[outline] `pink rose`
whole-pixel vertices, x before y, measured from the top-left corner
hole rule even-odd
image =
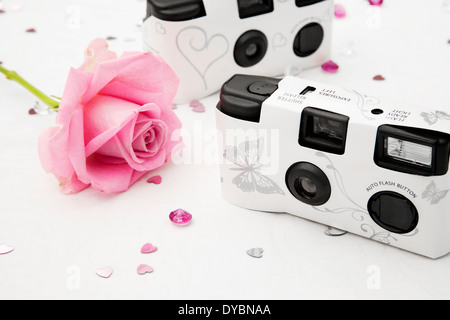
[[[116,54],[108,50],[106,40],[98,39],[92,42],[86,52],[86,62],[78,69],[71,69],[67,81],[56,119],[57,127],[48,128],[40,136],[38,149],[42,166],[48,172],[53,173],[60,182],[61,192],[68,194],[76,193],[90,186],[108,194],[125,191],[140,178],[147,173],[162,166],[168,159],[176,146],[180,144],[181,140],[171,141],[174,131],[181,128],[181,123],[171,108],[178,86],[178,78],[163,60],[148,53],[127,52],[117,59]]]

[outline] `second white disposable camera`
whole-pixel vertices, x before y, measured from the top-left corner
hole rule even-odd
[[[433,258],[441,257],[450,251],[450,179],[449,166],[450,144],[450,114],[446,110],[423,108],[385,102],[356,91],[291,77],[280,79],[238,75],[230,79],[223,87],[217,109],[217,125],[224,157],[221,169],[223,197],[230,202],[249,209],[274,212],[285,212]]]
[[[143,28],[144,45],[145,49],[162,57],[171,67],[180,79],[179,90],[174,103],[186,103],[200,99],[218,91],[224,82],[236,73],[249,73],[268,76],[279,76],[285,74],[286,70],[300,70],[320,65],[329,60],[331,44],[331,28],[334,9],[333,0],[147,0],[147,16]]]

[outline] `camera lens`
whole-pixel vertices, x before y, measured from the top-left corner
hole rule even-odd
[[[287,171],[286,180],[287,187],[295,198],[304,203],[315,206],[323,205],[328,201],[331,195],[331,185],[325,173],[319,168],[311,163],[304,162],[300,162],[295,164]]]
[[[303,110],[302,114],[299,138],[299,143],[301,146],[330,153],[342,155],[345,153],[348,125],[350,118],[347,116],[315,108],[308,107]]]
[[[254,42],[247,47],[245,51],[245,55],[250,59],[258,53],[258,47]]]
[[[255,65],[263,59],[266,54],[268,47],[268,41],[266,37],[262,32],[256,30],[252,30],[243,34],[237,41],[234,50],[234,57],[237,64],[242,67],[250,67]]]
[[[317,194],[317,188],[313,181],[312,181],[308,178],[302,177],[304,178],[297,179],[295,182],[295,189],[297,193],[302,195],[306,198],[313,199]]]

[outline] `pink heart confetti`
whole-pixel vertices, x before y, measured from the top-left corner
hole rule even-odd
[[[194,101],[191,101],[189,105],[190,107],[194,107],[201,106],[202,104],[201,102],[197,100],[192,100]]]
[[[449,0],[445,0],[443,3],[443,8],[446,12],[450,12],[450,2]]]
[[[370,5],[375,6],[381,6],[383,4],[383,0],[369,0]]]
[[[36,33],[36,29],[34,28],[30,28],[25,31],[28,33]]]
[[[330,60],[322,65],[322,69],[326,72],[331,73],[336,73],[338,71],[339,67],[336,63]]]
[[[2,9],[0,9],[0,14],[2,14],[6,12]]]
[[[37,113],[35,109],[31,108],[30,110],[29,108],[28,114],[31,115],[36,115]]]
[[[4,244],[0,245],[0,255],[8,254],[9,253],[13,251],[14,249],[14,248],[7,245],[2,245]]]
[[[143,275],[147,273],[152,273],[154,271],[152,267],[145,264],[142,264],[138,266],[137,271],[137,272],[139,275]]]
[[[157,251],[158,248],[157,247],[150,243],[147,243],[143,245],[141,249],[141,253],[145,254],[152,253],[156,251]]]
[[[335,7],[335,17],[341,19],[346,17],[346,11],[344,6],[339,4],[336,4]]]
[[[11,5],[10,8],[12,11],[17,12],[21,10],[22,8],[22,6],[18,4],[14,5]]]
[[[178,108],[179,107],[175,104],[172,104],[171,108],[174,110]]]
[[[204,106],[198,106],[200,107],[195,107],[193,108],[193,112],[200,113],[204,113],[205,111],[205,110]]]
[[[382,75],[378,75],[374,77],[373,80],[380,81],[384,81],[385,79]]]
[[[194,112],[201,113],[205,112],[205,108],[203,104],[199,101],[197,100],[195,100],[191,102],[189,106],[191,107]]]
[[[96,274],[101,277],[104,278],[108,278],[112,275],[113,271],[112,267],[107,266],[107,267],[100,268],[96,270]]]
[[[158,175],[157,176],[153,176],[148,179],[147,180],[148,183],[159,184],[161,184],[162,180],[162,177]]]
[[[173,223],[180,225],[185,225],[189,223],[192,219],[192,215],[186,211],[182,209],[178,209],[170,213],[169,218]]]

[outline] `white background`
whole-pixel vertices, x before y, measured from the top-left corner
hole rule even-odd
[[[72,196],[60,195],[57,180],[41,168],[37,153],[37,137],[45,128],[54,125],[55,115],[28,115],[36,99],[21,87],[0,75],[0,243],[14,247],[14,251],[0,257],[0,299],[446,299],[450,298],[450,256],[435,261],[354,235],[335,238],[324,235],[325,226],[288,215],[254,212],[232,206],[221,199],[219,168],[208,156],[216,143],[210,136],[215,127],[215,107],[219,94],[201,100],[206,106],[206,113],[194,113],[188,105],[178,106],[177,112],[188,135],[201,137],[190,149],[192,154],[204,152],[206,156],[199,162],[187,159],[183,165],[168,164],[153,174],[160,174],[164,180],[161,185],[147,184],[145,177],[123,194],[106,196],[91,188]],[[370,7],[366,0],[339,0],[347,8],[347,17],[334,23],[333,60],[341,66],[337,74],[328,74],[317,68],[303,72],[301,77],[354,88],[386,99],[450,110],[450,12],[445,10],[445,0],[386,0],[381,8]],[[85,48],[93,38],[113,36],[109,46],[117,52],[142,50],[140,27],[146,11],[144,0],[63,0],[0,0],[0,4],[6,12],[0,15],[0,61],[46,93],[58,96],[62,94],[69,68],[81,65]],[[189,226],[179,227],[169,221],[169,212],[182,207],[195,217]],[[109,279],[97,277],[95,269],[110,265],[115,271]],[[158,251],[148,255],[140,254],[140,248],[146,241],[158,246]],[[245,251],[254,247],[264,248],[264,258],[250,258]],[[142,277],[136,273],[137,265],[150,264],[155,271]],[[377,82],[371,78],[382,74],[387,80]],[[25,33],[28,28],[35,28],[37,33]]]

